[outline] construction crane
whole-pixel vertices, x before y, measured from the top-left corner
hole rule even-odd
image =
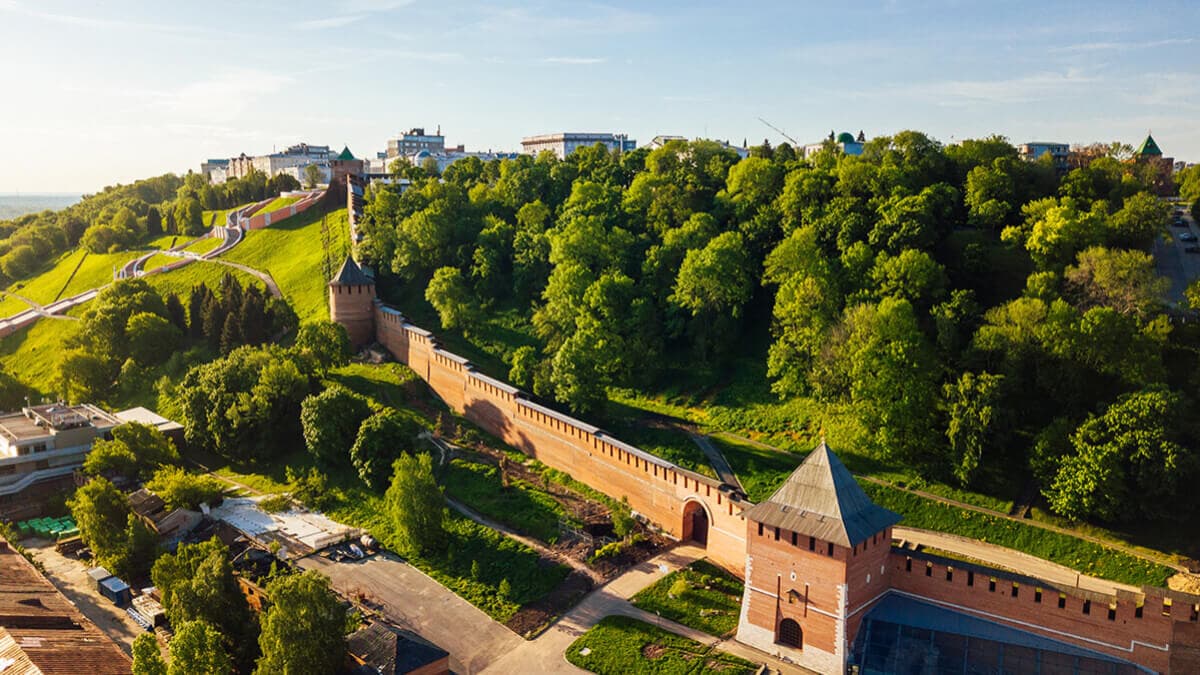
[[[772,124],[766,120],[760,117],[757,118],[757,119],[792,143],[794,147],[801,147],[801,144],[782,130]]]

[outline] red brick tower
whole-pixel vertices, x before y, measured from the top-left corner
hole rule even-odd
[[[745,591],[737,640],[822,673],[844,673],[857,628],[867,607],[889,589],[887,560],[891,547],[891,527],[901,519],[898,515],[871,502],[844,465],[822,442],[769,499],[744,511],[748,529]]]
[[[354,347],[359,348],[375,341],[374,319],[375,305],[375,282],[365,275],[353,258],[348,257],[336,276],[328,283],[331,320],[344,326]]]

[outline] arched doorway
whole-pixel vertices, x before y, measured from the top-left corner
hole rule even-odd
[[[683,513],[683,533],[682,540],[687,541],[692,541],[706,547],[709,524],[708,513],[700,502],[693,500],[686,502]]]
[[[800,626],[797,621],[789,618],[782,620],[779,626],[777,642],[783,645],[795,648],[802,648],[802,631]]]

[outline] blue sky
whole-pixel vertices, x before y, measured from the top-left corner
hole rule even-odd
[[[92,191],[111,183],[197,167],[203,158],[262,153],[300,141],[350,147],[359,156],[384,149],[387,137],[412,126],[442,127],[448,142],[474,149],[518,149],[521,136],[554,131],[625,131],[642,143],[659,133],[755,142],[784,140],[757,120],[763,117],[801,141],[818,140],[834,128],[875,136],[913,127],[944,141],[997,133],[1023,140],[1140,142],[1149,128],[1167,155],[1200,162],[1200,10],[1200,2],[882,2],[856,3],[746,2],[531,3],[369,0],[309,2],[55,2],[51,0],[0,0],[0,140],[10,161],[0,163],[0,191]]]

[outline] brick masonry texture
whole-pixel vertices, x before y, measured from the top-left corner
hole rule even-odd
[[[412,368],[452,409],[514,447],[612,497],[627,498],[632,508],[675,538],[691,538],[691,512],[700,507],[708,516],[707,554],[712,561],[747,580],[738,640],[826,673],[844,669],[859,626],[872,605],[889,593],[897,593],[1123,659],[1163,673],[1200,673],[1200,597],[1149,587],[1139,594],[1122,592],[1112,596],[1068,589],[974,565],[891,548],[890,527],[851,549],[747,521],[741,512],[751,504],[722,492],[720,481],[689,471],[624,443],[593,426],[530,401],[516,388],[477,372],[468,360],[440,348],[433,334],[408,323],[400,313],[365,295],[330,293],[331,315],[348,328],[356,345],[373,336],[398,360]],[[788,618],[801,625],[803,649],[778,645],[779,625]],[[363,317],[368,301],[374,314]]]

